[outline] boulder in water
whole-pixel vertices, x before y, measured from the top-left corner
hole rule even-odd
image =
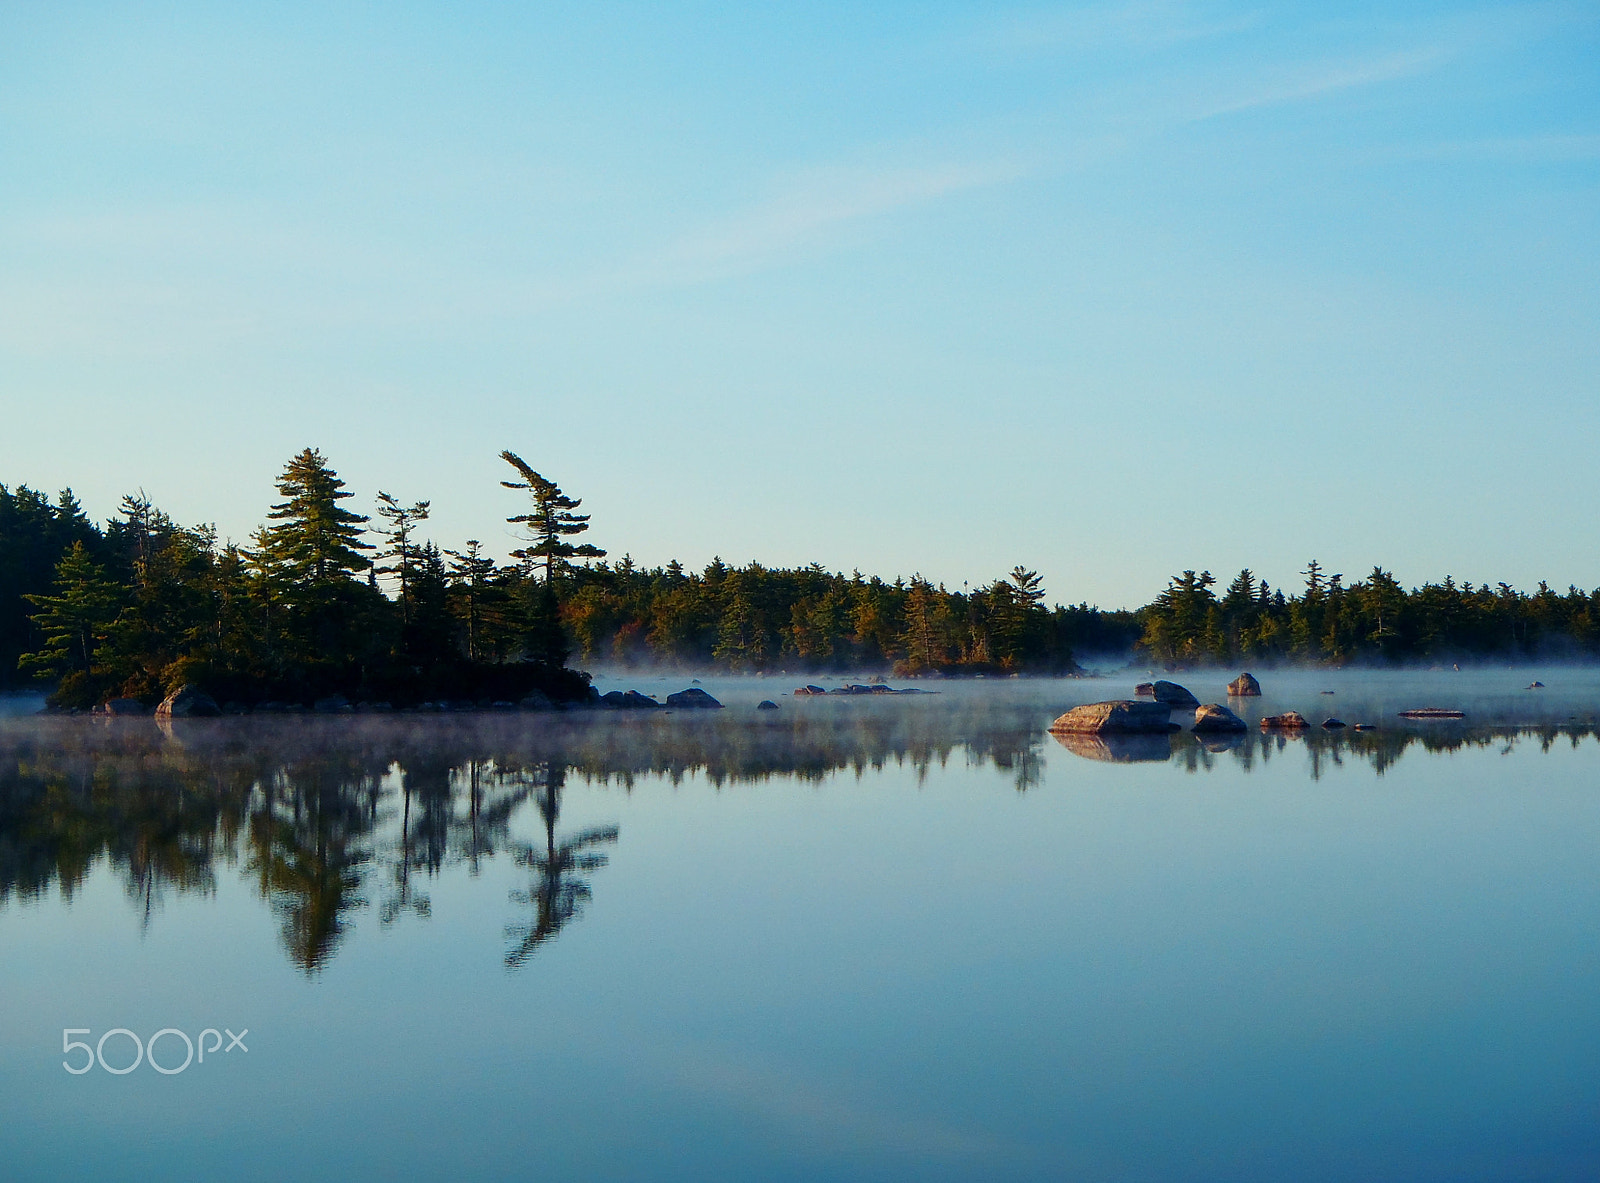
[[[186,684],[165,698],[155,711],[156,718],[220,717],[223,712],[212,697],[191,684]]]
[[[779,710],[778,704],[771,700],[763,700],[757,704],[757,709],[762,711]]]
[[[665,704],[669,707],[700,709],[721,709],[723,705],[703,689],[691,687],[691,688],[669,695]]]
[[[1196,733],[1243,732],[1247,730],[1247,724],[1225,705],[1212,703],[1200,706],[1196,709],[1193,729]]]
[[[1275,716],[1262,717],[1260,724],[1262,728],[1272,730],[1300,730],[1309,727],[1307,720],[1299,712],[1291,710]]]
[[[1258,681],[1253,675],[1247,672],[1242,672],[1238,677],[1228,684],[1227,689],[1229,697],[1241,697],[1260,696],[1262,692]]]
[[[1151,690],[1156,701],[1174,707],[1190,707],[1199,706],[1199,700],[1187,689],[1176,683],[1168,681],[1156,681]]]
[[[659,708],[663,705],[652,698],[646,696],[635,690],[629,690],[625,692],[612,691],[602,696],[601,704],[607,708],[629,710]]]
[[[1326,719],[1321,723],[1321,727],[1326,730],[1336,730],[1343,729],[1347,726],[1343,721],[1336,718],[1331,717]]]
[[[1049,728],[1054,733],[1113,734],[1165,733],[1175,729],[1170,720],[1170,709],[1162,703],[1125,700],[1113,700],[1074,707],[1056,719]]]

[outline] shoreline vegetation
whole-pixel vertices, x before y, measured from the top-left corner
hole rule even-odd
[[[430,702],[573,704],[592,700],[589,675],[568,662],[805,676],[879,669],[900,677],[1083,674],[1079,654],[1108,654],[1174,671],[1206,664],[1381,666],[1466,661],[1584,660],[1600,656],[1600,593],[1443,580],[1407,590],[1380,566],[1351,584],[1310,561],[1302,589],[1289,595],[1244,569],[1222,590],[1210,572],[1183,571],[1148,604],[1128,611],[1047,603],[1039,575],[1023,566],[976,588],[953,591],[918,576],[893,579],[807,567],[730,566],[718,558],[696,573],[675,562],[648,570],[579,539],[591,526],[578,501],[508,450],[508,521],[526,541],[504,565],[484,555],[478,539],[447,551],[423,535],[431,504],[376,492],[370,516],[346,507],[352,496],[322,453],[309,447],[288,461],[276,485],[281,496],[248,544],[220,542],[214,526],[181,526],[138,492],[102,527],[89,519],[69,489],[53,499],[26,486],[0,487],[0,691],[49,686],[52,707],[86,709],[122,697],[150,707],[185,686],[244,708],[335,701],[414,706]]]

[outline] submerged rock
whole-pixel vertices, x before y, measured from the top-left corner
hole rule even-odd
[[[1307,728],[1309,725],[1306,719],[1299,712],[1291,710],[1275,716],[1263,717],[1260,721],[1260,726],[1265,729],[1282,730],[1298,730]]]
[[[1153,685],[1152,692],[1156,702],[1176,707],[1188,707],[1200,705],[1198,699],[1188,689],[1174,682],[1157,680]]]
[[[804,687],[798,688],[794,691],[794,696],[819,696],[828,694],[826,689],[822,687],[808,684]]]
[[[669,707],[701,709],[721,709],[723,705],[712,696],[702,689],[691,687],[691,688],[669,695],[665,704]]]
[[[1241,732],[1247,731],[1247,724],[1225,705],[1212,703],[1196,708],[1193,729],[1196,733]]]
[[[1536,680],[1527,687],[1527,689],[1536,689],[1545,688],[1545,684],[1540,681]]]
[[[155,717],[163,718],[219,717],[223,712],[212,697],[193,685],[187,684],[166,697],[155,711]]]
[[[1106,734],[1137,734],[1166,733],[1176,729],[1170,719],[1170,709],[1162,703],[1114,700],[1074,707],[1056,719],[1049,728],[1053,733]]]
[[[1331,717],[1326,719],[1321,723],[1321,727],[1326,730],[1334,730],[1343,729],[1347,726],[1343,721],[1336,718]]]
[[[1227,692],[1230,697],[1243,697],[1260,696],[1262,692],[1258,680],[1251,674],[1243,671],[1238,677],[1228,684]]]
[[[766,711],[779,709],[778,704],[771,700],[763,700],[756,705],[758,710]]]

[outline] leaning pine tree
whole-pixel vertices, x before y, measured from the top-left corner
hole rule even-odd
[[[529,607],[528,652],[534,659],[556,667],[564,665],[569,650],[560,626],[557,582],[570,568],[572,558],[604,557],[606,551],[590,544],[576,544],[567,540],[589,530],[589,515],[574,513],[582,501],[566,496],[558,486],[538,473],[509,449],[500,455],[523,479],[500,482],[505,488],[527,492],[533,504],[532,512],[508,517],[507,521],[522,528],[530,545],[511,553],[532,571],[542,570],[542,578]]]

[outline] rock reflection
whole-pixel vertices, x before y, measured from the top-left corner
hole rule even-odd
[[[1086,759],[1113,763],[1164,762],[1171,758],[1173,749],[1173,737],[1169,734],[1108,734],[1100,735],[1070,732],[1052,732],[1052,739],[1074,754]]]

